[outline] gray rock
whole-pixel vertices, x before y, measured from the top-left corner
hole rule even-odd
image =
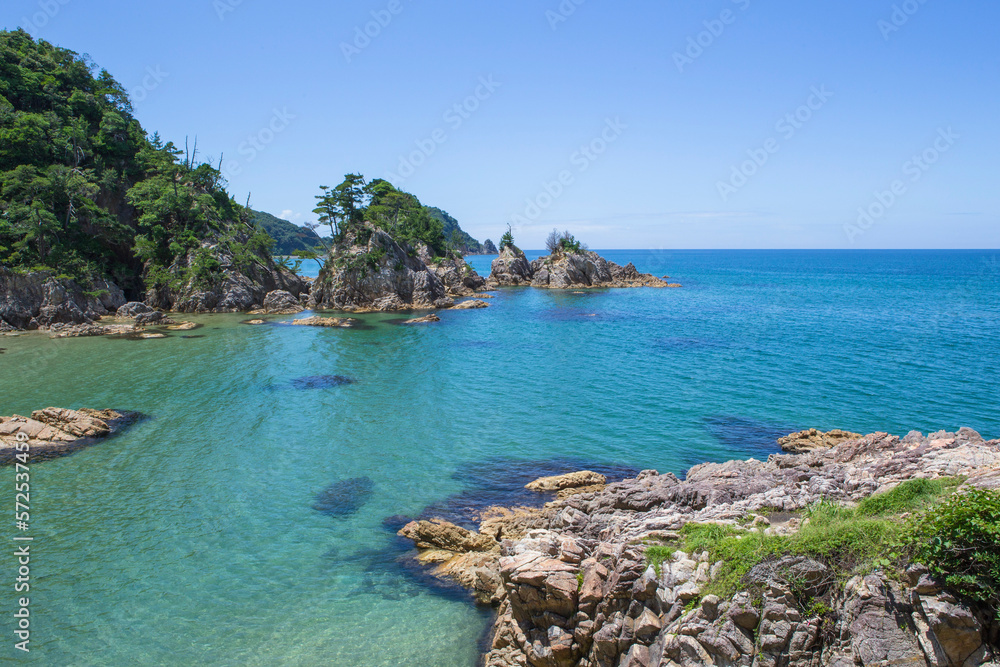
[[[499,257],[492,262],[491,269],[490,281],[500,285],[525,285],[531,283],[533,275],[532,268],[521,249],[511,246],[505,246],[500,252]]]

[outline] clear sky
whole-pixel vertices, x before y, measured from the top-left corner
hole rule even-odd
[[[562,0],[446,3],[427,0],[318,1],[184,0],[141,2],[118,0],[4,0],[0,14],[4,28],[23,27],[37,37],[90,56],[133,92],[136,115],[146,128],[180,144],[197,136],[200,155],[220,159],[235,199],[299,223],[309,221],[319,185],[336,185],[348,171],[385,179],[452,214],[474,237],[497,239],[510,222],[521,247],[539,247],[551,228],[568,229],[594,248],[1000,248],[1000,5],[996,0],[841,0],[830,2],[739,0]]]

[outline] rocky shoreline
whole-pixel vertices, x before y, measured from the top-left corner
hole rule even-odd
[[[436,575],[468,587],[477,601],[497,608],[483,665],[692,667],[699,665],[770,667],[881,665],[926,665],[936,667],[995,666],[1000,658],[1000,621],[992,611],[965,599],[921,565],[910,564],[898,579],[884,566],[849,572],[837,571],[834,559],[790,554],[765,558],[740,579],[736,590],[724,598],[711,593],[728,563],[713,560],[707,550],[682,551],[684,526],[715,525],[739,535],[793,536],[810,522],[809,509],[822,502],[850,508],[913,480],[961,480],[957,494],[977,489],[1000,491],[1000,440],[986,441],[972,430],[907,435],[801,432],[783,443],[804,453],[774,454],[767,459],[695,465],[683,479],[649,470],[623,481],[604,485],[601,475],[585,472],[537,481],[534,486],[560,495],[540,508],[492,508],[482,513],[477,532],[438,520],[412,521],[399,531],[419,548],[418,559]],[[661,560],[650,560],[653,546],[660,545]]]
[[[24,462],[16,458],[23,448],[23,443],[27,443],[27,460],[33,462],[47,460],[67,455],[85,447],[105,441],[143,418],[139,413],[106,409],[102,410],[84,409],[76,410],[51,407],[33,412],[30,417],[15,415],[8,417],[0,417],[0,465],[11,465],[16,462]]]

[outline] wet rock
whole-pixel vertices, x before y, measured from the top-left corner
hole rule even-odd
[[[490,536],[477,533],[440,519],[425,521],[414,521],[409,523],[397,532],[400,536],[413,540],[418,549],[439,549],[458,553],[472,551],[490,551],[498,546],[495,540]]]
[[[140,315],[154,312],[154,309],[142,302],[128,302],[120,307],[116,312],[116,316],[119,318],[128,319],[134,319]]]

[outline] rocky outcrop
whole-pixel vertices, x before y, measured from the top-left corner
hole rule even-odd
[[[491,268],[490,282],[502,286],[513,286],[530,284],[532,280],[532,268],[523,251],[511,245],[506,245],[500,252],[498,258],[492,261]]]
[[[462,257],[445,258],[433,256],[426,244],[419,244],[417,248],[418,257],[424,262],[426,266],[438,276],[444,286],[447,297],[453,298],[470,296],[485,287],[486,282]]]
[[[451,309],[458,310],[477,309],[488,308],[490,304],[485,301],[478,299],[474,299],[456,303]]]
[[[324,310],[341,310],[357,312],[372,312],[436,308],[436,302],[446,299],[446,288],[436,273],[428,268],[415,251],[396,242],[389,234],[369,223],[352,233],[337,247],[313,284],[309,299],[310,308]]]
[[[813,428],[788,435],[778,439],[777,443],[784,451],[792,453],[803,453],[819,449],[827,449],[838,445],[846,441],[859,439],[864,436],[860,434],[835,429],[825,433]]]
[[[522,285],[529,284],[534,287],[556,289],[582,289],[599,287],[610,288],[645,287],[680,287],[680,285],[667,282],[650,274],[639,273],[631,262],[624,267],[608,261],[593,251],[566,252],[562,251],[528,262],[523,252],[508,245],[493,262],[489,283],[501,286]]]
[[[294,320],[290,324],[298,326],[306,326],[328,328],[350,328],[358,324],[358,320],[351,318],[327,318],[316,316]]]
[[[421,317],[405,320],[402,324],[410,325],[432,323],[439,322],[441,318],[432,313]]]
[[[684,480],[651,470],[599,490],[558,499],[539,509],[493,510],[483,515],[479,530],[431,540],[413,526],[405,534],[427,547],[448,546],[452,568],[437,566],[439,576],[452,576],[474,589],[480,602],[497,578],[501,587],[489,597],[498,608],[486,665],[693,667],[697,666],[800,667],[909,664],[948,667],[976,667],[997,659],[1000,630],[988,611],[967,606],[916,565],[907,570],[907,581],[895,581],[876,571],[839,582],[826,564],[800,555],[762,561],[742,581],[743,590],[727,600],[703,593],[724,564],[711,562],[708,553],[677,551],[657,566],[646,561],[646,544],[675,540],[687,522],[715,523],[780,534],[797,530],[797,520],[787,516],[820,500],[853,503],[915,477],[963,476],[969,485],[991,487],[1000,472],[1000,441],[987,441],[968,428],[955,433],[911,434],[901,438],[880,432],[801,454],[774,454],[768,459],[702,464],[689,470]],[[497,558],[479,558],[475,577],[456,560],[470,539],[483,542]],[[565,484],[556,478],[536,483],[549,491]],[[492,537],[500,546],[493,548],[483,536]],[[805,604],[814,598],[826,601],[823,605]],[[591,480],[583,474],[573,484]]]
[[[26,453],[28,460],[33,461],[55,458],[103,440],[120,431],[139,417],[136,413],[125,413],[112,410],[96,410],[88,409],[74,410],[51,407],[33,412],[30,417],[15,415],[8,417],[0,417],[0,464],[11,464],[18,460],[16,456],[20,453]]]
[[[307,281],[274,263],[271,258],[263,255],[235,256],[230,246],[217,233],[203,241],[201,246],[192,250],[168,268],[169,275],[190,275],[182,286],[170,285],[147,289],[144,302],[157,310],[187,313],[216,313],[247,312],[261,307],[267,294],[277,290],[286,291],[297,297],[308,290]],[[215,276],[209,279],[199,278],[193,268],[204,262],[206,256],[219,266]],[[248,231],[235,240],[246,243]]]
[[[574,253],[561,252],[534,260],[531,264],[532,274],[532,286],[537,287],[557,289],[575,289],[597,287],[668,287],[666,282],[650,274],[640,274],[630,262],[625,268],[609,262],[592,251],[582,251]]]
[[[498,254],[498,250],[494,243],[490,239],[486,239],[482,245],[482,254],[487,255],[491,255]]]
[[[47,329],[55,325],[91,325],[103,316],[113,315],[126,301],[124,294],[113,282],[98,279],[86,288],[73,280],[56,277],[47,272],[35,272],[22,274],[0,269],[0,330],[24,330]]]
[[[263,311],[267,314],[295,314],[303,311],[304,309],[296,295],[284,290],[275,290],[266,295],[263,302]]]
[[[556,476],[540,478],[526,485],[525,488],[536,491],[546,492],[559,491],[572,488],[587,487],[606,484],[607,478],[603,475],[590,471],[580,471]]]

